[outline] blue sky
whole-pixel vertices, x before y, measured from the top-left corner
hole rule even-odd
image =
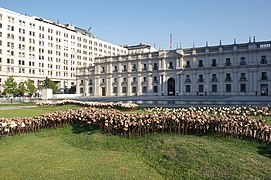
[[[265,40],[271,40],[271,14],[271,0],[186,0],[85,0],[0,0],[0,6],[11,10],[29,15],[34,15],[62,23],[70,23],[85,29],[92,27],[91,32],[99,38],[120,45],[132,45],[142,43],[153,45],[155,44],[156,48],[163,47],[169,49],[170,33],[173,33],[173,47],[175,48],[180,42],[184,48],[192,47],[193,42],[196,46],[205,46],[206,40],[211,45],[218,45],[221,38],[223,44],[232,44],[235,37],[238,43],[247,42],[249,37],[256,36],[256,40],[260,41]]]

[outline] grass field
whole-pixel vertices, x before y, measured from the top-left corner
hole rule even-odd
[[[15,109],[5,110],[0,110],[0,117],[26,117],[37,116],[47,112],[51,112],[59,110],[75,109],[80,108],[80,107],[72,105],[66,105],[64,106],[46,107],[42,107],[24,108]],[[19,106],[21,106],[20,104]]]
[[[233,179],[269,179],[271,176],[271,147],[259,143],[253,140],[245,140],[204,136],[177,136],[173,134],[158,134],[143,138],[136,138],[129,139],[114,135],[106,134],[98,129],[88,128],[76,125],[55,129],[45,129],[37,133],[20,136],[11,137],[0,145],[0,179],[211,179],[220,179],[224,178]],[[21,113],[17,110],[11,110],[6,115],[13,113],[12,117],[20,115],[25,116],[27,115],[32,116],[50,111],[78,108],[74,106],[60,106],[56,107],[25,109]],[[0,116],[5,117],[4,111],[0,111]]]

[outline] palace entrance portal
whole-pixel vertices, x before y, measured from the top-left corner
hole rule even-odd
[[[168,96],[174,96],[175,94],[175,80],[173,78],[169,78],[168,81]]]

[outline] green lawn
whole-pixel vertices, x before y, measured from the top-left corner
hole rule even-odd
[[[206,178],[219,179],[223,178],[238,179],[253,179],[260,178],[262,179],[271,177],[271,148],[253,141],[202,136],[179,136],[168,134],[159,134],[145,138],[137,138],[129,139],[114,135],[106,134],[96,129],[92,129],[76,126],[67,126],[57,129],[47,129],[37,133],[23,136],[16,136],[13,140],[11,137],[0,145],[0,179],[168,179],[187,179],[194,178],[199,179]]]
[[[80,108],[80,107],[73,105],[66,105],[64,106],[45,107],[39,107],[27,108],[23,108],[7,110],[0,110],[0,117],[30,117],[40,115],[47,112],[51,112],[59,110],[75,109]]]
[[[15,106],[35,106],[35,103],[0,103],[0,107],[4,107]]]
[[[143,138],[135,137],[131,139],[124,138],[117,135],[107,134],[97,129],[73,125],[55,129],[45,129],[37,133],[33,133],[22,136],[9,137],[5,143],[4,138],[0,148],[0,179],[113,179],[220,179],[224,178],[233,179],[269,179],[271,176],[271,146],[264,145],[252,140],[245,140],[229,138],[222,138],[206,136],[182,135],[178,136],[174,134],[158,134]],[[76,106],[59,106],[57,107],[43,107],[27,109],[22,109],[6,111],[0,111],[0,117],[29,116],[38,115],[50,111],[62,110],[76,108]]]

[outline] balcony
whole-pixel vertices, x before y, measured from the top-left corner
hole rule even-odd
[[[198,81],[199,82],[204,82],[204,79],[203,78],[199,78]]]
[[[147,70],[146,66],[145,68],[142,68],[142,71],[147,71]]]
[[[185,68],[191,68],[191,66],[190,65],[186,65]]]
[[[260,64],[267,64],[267,60],[262,60],[261,59]]]
[[[121,86],[126,86],[127,84],[126,80],[125,82],[124,80],[122,83],[121,81]]]
[[[241,61],[240,64],[241,65],[246,65],[246,62],[245,61]]]
[[[105,87],[105,83],[103,81],[101,84],[100,82],[100,87]]]
[[[198,67],[201,68],[205,66],[203,64],[199,64]]]
[[[191,83],[191,79],[190,78],[186,78],[185,81],[185,83]]]
[[[123,69],[122,72],[127,72],[127,69]]]
[[[133,67],[132,72],[136,72],[137,70],[138,69],[134,68]]]
[[[225,66],[231,66],[231,64],[232,63],[229,62],[225,63]]]
[[[146,86],[147,84],[146,80],[145,82],[144,80],[141,84],[142,86]]]
[[[217,78],[213,78],[212,77],[211,82],[217,82],[218,81]]]
[[[132,85],[133,87],[136,86],[136,81],[134,81],[131,83],[131,87]]]
[[[158,67],[153,67],[153,70],[158,70]]]
[[[212,63],[212,67],[217,67],[217,63]]]
[[[153,83],[151,84],[156,85],[158,84],[158,80],[153,80]]]
[[[171,70],[175,68],[173,66],[169,66],[169,67],[167,68]]]
[[[113,82],[112,85],[113,87],[117,87],[117,82]]]
[[[259,79],[264,81],[269,79],[268,78],[267,76],[261,76],[261,79]]]
[[[225,82],[231,82],[233,80],[230,78],[225,78]]]
[[[247,81],[247,78],[245,77],[240,77],[240,81]]]

